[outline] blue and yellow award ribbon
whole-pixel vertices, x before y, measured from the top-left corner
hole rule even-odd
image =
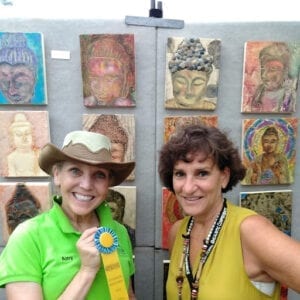
[[[96,232],[94,238],[95,245],[101,255],[110,291],[111,299],[118,300],[129,300],[128,293],[125,282],[122,272],[117,251],[116,250],[118,246],[118,238],[114,231],[107,227],[100,227]]]

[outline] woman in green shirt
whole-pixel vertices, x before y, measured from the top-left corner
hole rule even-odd
[[[105,200],[110,186],[118,185],[127,178],[134,168],[134,162],[118,163],[111,160],[110,141],[106,136],[86,131],[73,131],[65,137],[62,150],[52,144],[48,144],[42,149],[39,159],[39,164],[42,170],[53,176],[54,183],[59,189],[61,195],[53,197],[53,206],[50,210],[24,222],[18,225],[10,237],[0,257],[0,287],[6,287],[7,300],[74,299],[106,300],[114,298],[116,288],[121,291],[119,299],[135,299],[131,286],[130,279],[134,272],[130,240],[125,227],[112,219],[110,209]],[[116,285],[112,279],[118,279]]]

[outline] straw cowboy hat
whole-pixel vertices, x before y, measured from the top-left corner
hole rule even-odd
[[[100,166],[111,171],[112,182],[111,180],[110,186],[118,185],[124,181],[127,178],[134,168],[135,164],[134,162],[127,162],[123,163],[113,162],[111,156],[111,144],[109,138],[101,134],[85,131],[73,131],[66,135],[63,144],[62,149],[57,148],[56,146],[50,143],[46,144],[41,150],[39,157],[39,162],[40,168],[48,174],[51,174],[53,165],[60,162],[71,160],[82,162],[87,164]]]

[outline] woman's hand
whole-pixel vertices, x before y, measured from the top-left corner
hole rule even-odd
[[[97,231],[97,227],[93,227],[88,229],[84,231],[79,239],[76,244],[80,256],[81,262],[81,267],[77,274],[72,280],[65,290],[57,300],[71,300],[69,299],[83,300],[85,299],[100,267],[100,255],[94,243],[94,235]]]
[[[83,269],[87,271],[91,271],[97,273],[100,267],[101,263],[99,251],[97,249],[94,242],[94,236],[97,230],[97,227],[93,227],[84,231],[81,236],[76,245],[81,259],[81,269]]]

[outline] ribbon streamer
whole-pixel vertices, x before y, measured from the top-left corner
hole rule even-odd
[[[99,252],[100,252],[106,275],[110,292],[111,299],[118,300],[128,300],[129,298],[128,293],[125,282],[122,272],[118,254],[116,250],[118,246],[118,238],[115,232],[111,229],[107,227],[100,227],[96,232],[94,238],[95,245]]]

